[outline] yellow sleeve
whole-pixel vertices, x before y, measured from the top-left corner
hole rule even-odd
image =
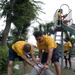
[[[61,13],[58,13],[58,20],[61,20]]]
[[[33,53],[34,51],[34,49],[32,45],[31,44],[31,48],[30,52]]]
[[[41,46],[37,43],[39,42],[35,43],[37,44],[37,48],[40,50],[41,50]]]
[[[71,42],[68,42],[70,48],[71,46],[72,48],[72,46]]]
[[[48,49],[51,48],[56,48],[56,44],[53,38],[52,37],[48,37],[46,41],[48,48]]]
[[[15,52],[20,56],[23,56],[24,54],[23,48],[20,44],[16,44],[16,47],[14,44],[12,47]]]

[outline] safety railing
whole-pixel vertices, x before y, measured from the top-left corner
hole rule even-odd
[[[73,22],[73,20],[72,20],[72,10],[70,8],[69,12],[67,15],[62,21],[65,25],[71,26]],[[54,25],[55,25],[55,28],[57,26],[57,21],[58,21],[58,9],[56,11],[54,15]],[[65,21],[64,23],[63,21]],[[66,21],[67,21],[67,22]],[[66,22],[66,23],[65,23]]]
[[[72,10],[70,9],[68,14],[67,15],[63,20],[62,22],[66,25],[71,26],[73,22],[72,17]]]

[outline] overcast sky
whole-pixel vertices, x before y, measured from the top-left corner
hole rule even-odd
[[[46,4],[44,5],[42,5],[43,11],[47,14],[40,14],[40,18],[44,19],[42,20],[46,22],[48,21],[52,21],[53,19],[54,14],[57,9],[59,9],[62,4],[66,4],[67,4],[72,11],[72,16],[74,24],[75,22],[75,16],[74,18],[75,14],[75,5],[74,0],[39,0],[42,1]],[[63,7],[62,5],[62,9],[64,7],[65,10],[62,12],[64,12],[69,9],[68,8],[66,5],[64,5]]]
[[[60,9],[60,7],[62,4],[67,4],[69,7],[69,9],[68,8],[66,5],[62,6],[61,8],[63,8],[64,12],[68,13],[69,10],[70,8],[72,11],[72,15],[73,23],[75,23],[75,7],[74,9],[75,5],[74,0],[38,0],[44,2],[45,4],[46,5],[42,5],[42,8],[43,10],[46,14],[41,13],[39,16],[40,19],[41,17],[42,21],[39,22],[44,23],[48,22],[53,21],[53,17],[57,9]],[[33,43],[31,44],[36,44],[35,41],[36,43],[34,36],[33,36],[31,31],[34,29],[30,29],[30,35],[29,33],[30,36],[28,42]],[[34,23],[33,26],[38,26],[38,24],[36,23]]]
[[[39,22],[41,23],[45,23],[48,22],[53,21],[53,17],[56,10],[59,9],[62,4],[67,4],[68,5],[71,10],[72,8],[72,15],[73,23],[75,23],[75,14],[74,16],[75,12],[75,4],[74,0],[39,0],[40,1],[44,2],[45,4],[41,6],[43,10],[46,14],[40,13],[39,18],[41,18],[43,20]],[[29,36],[30,35],[28,42],[29,41],[31,43],[35,44],[35,41],[33,36],[31,32],[32,32],[33,29],[31,27],[30,32]],[[3,29],[4,29],[5,23],[4,24],[2,19],[0,19],[0,30]],[[66,6],[64,6],[64,10],[66,7],[66,10],[64,11],[68,10],[68,7]],[[36,23],[34,24],[32,25],[34,26],[38,26],[38,24]],[[33,42],[32,40],[33,38]],[[37,1],[38,1],[38,0],[37,0]]]

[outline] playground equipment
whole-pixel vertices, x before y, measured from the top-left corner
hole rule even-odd
[[[60,7],[60,8],[56,10],[55,14],[54,14],[54,24],[57,25],[57,20],[58,20],[58,11],[59,11],[59,9],[62,9],[63,13],[62,13],[64,19],[62,21],[65,21],[66,20],[66,21],[70,21],[68,24],[68,25],[71,25],[72,24],[72,21],[71,20],[72,20],[72,11],[67,4],[62,4]],[[68,7],[68,10],[67,13],[66,12],[64,13],[64,9],[62,8],[63,6],[67,6]],[[65,9],[66,11],[67,9]],[[71,23],[70,23],[71,22]],[[64,24],[65,24],[65,23]]]
[[[67,4],[62,4],[59,9],[57,9],[54,15],[54,24],[56,29],[57,23],[58,15],[57,17],[58,11],[60,8],[61,10],[63,6],[67,6],[68,8],[68,12],[65,18],[63,19],[61,27],[65,30],[66,30],[75,35],[75,25],[73,23],[72,15],[72,11]],[[64,12],[64,11],[63,10],[63,12]],[[65,12],[65,14],[66,14],[66,13]],[[64,14],[63,13],[63,15],[64,15]]]
[[[63,33],[65,31],[67,31],[74,35],[75,35],[75,25],[73,24],[72,15],[72,11],[67,4],[62,4],[60,7],[60,8],[56,10],[55,15],[54,13],[54,18],[55,32],[55,39],[57,42],[56,37],[58,36],[57,33],[58,32],[62,33],[60,35],[61,41],[60,39],[62,47],[61,58],[61,67],[63,70],[63,51],[64,53],[63,49],[64,51],[63,44],[63,36],[64,38]],[[61,9],[63,10],[63,12],[65,11],[61,8],[63,8],[63,6],[66,6],[68,9],[68,13],[67,14],[65,13],[62,15],[66,14],[63,20],[62,19],[62,23],[61,27],[57,27],[58,14],[58,10]]]

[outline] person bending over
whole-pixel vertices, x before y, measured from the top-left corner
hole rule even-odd
[[[59,63],[59,57],[58,52],[57,45],[53,38],[51,36],[45,35],[40,31],[38,31],[34,33],[34,36],[37,42],[36,43],[39,50],[39,52],[40,60],[38,61],[41,61],[42,64],[44,64],[44,69],[50,68],[49,67],[49,65],[52,60],[52,63],[54,63],[57,74],[57,75],[61,75],[61,69]]]
[[[30,53],[32,58],[35,63],[38,64],[38,62],[36,60],[34,54],[33,56],[33,52],[34,50],[32,45],[25,41],[17,41],[17,42],[13,44],[11,48],[9,48],[9,59],[8,66],[7,75],[11,75],[12,71],[12,66],[15,59],[15,58],[19,58],[20,61],[23,61],[24,67],[24,75],[27,73],[27,63],[33,67],[34,67],[38,72],[40,68],[38,66],[34,66],[36,65],[34,64],[26,57],[27,53],[31,52]]]

